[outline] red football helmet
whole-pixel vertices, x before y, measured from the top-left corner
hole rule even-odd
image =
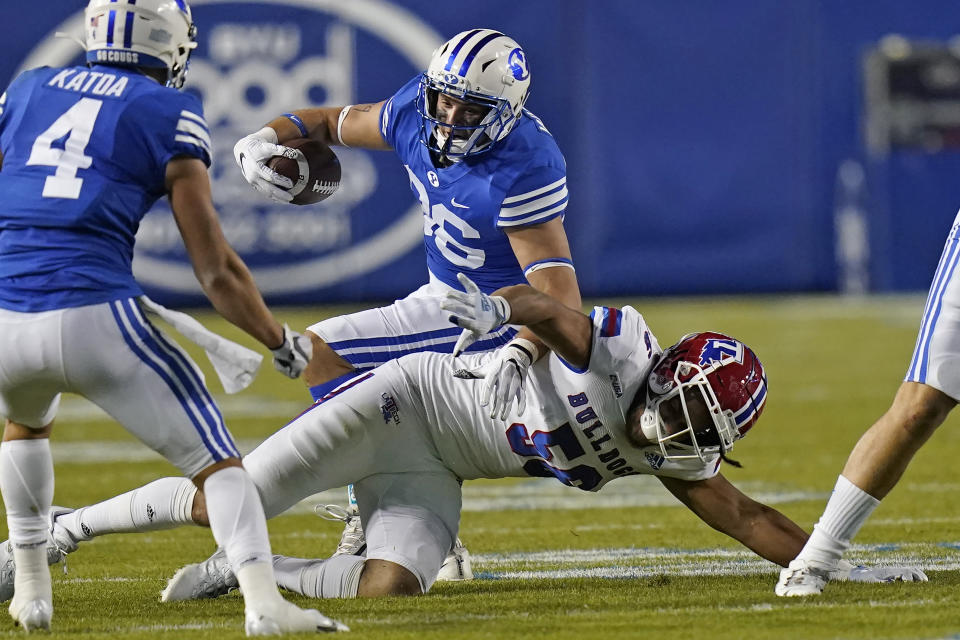
[[[659,445],[664,459],[705,459],[714,454],[725,454],[731,450],[735,441],[744,436],[757,420],[765,404],[767,384],[764,368],[752,350],[741,342],[724,334],[705,332],[686,335],[664,352],[648,377],[646,408],[641,418],[641,428],[645,436]],[[702,397],[703,404],[690,401]]]

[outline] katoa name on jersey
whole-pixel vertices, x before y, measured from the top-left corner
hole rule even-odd
[[[113,74],[94,71],[87,71],[74,68],[68,68],[59,72],[48,82],[48,86],[79,92],[88,92],[100,96],[121,96],[128,83],[128,78],[122,75],[118,77]]]

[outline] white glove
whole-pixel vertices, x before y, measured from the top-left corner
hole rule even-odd
[[[830,579],[833,580],[868,583],[913,582],[925,582],[929,580],[926,575],[919,567],[903,566],[879,566],[871,567],[862,565],[854,566],[845,561],[841,560],[836,570],[830,572]]]
[[[537,349],[533,343],[524,339],[515,339],[498,350],[481,366],[471,370],[462,368],[454,371],[453,376],[468,379],[483,379],[481,390],[481,406],[489,406],[491,418],[505,419],[515,398],[517,405],[517,415],[522,415],[526,407],[526,399],[524,383],[528,368],[536,357]]]
[[[288,326],[284,325],[283,343],[279,347],[272,349],[274,365],[277,370],[290,378],[297,378],[302,372],[309,362],[312,351],[312,344],[309,338],[298,333],[290,330]]]
[[[498,328],[507,322],[511,314],[510,306],[506,299],[500,296],[490,296],[480,291],[478,286],[463,273],[458,273],[457,278],[464,287],[465,292],[455,291],[448,292],[440,304],[441,308],[451,313],[450,320],[453,324],[464,328],[454,348],[453,355],[457,356],[480,337]]]
[[[269,198],[286,203],[294,198],[286,189],[292,187],[292,181],[267,166],[266,162],[274,156],[281,155],[296,159],[296,151],[277,144],[278,140],[276,132],[270,126],[264,128],[239,140],[234,147],[234,156],[241,169],[244,179],[258,191]]]

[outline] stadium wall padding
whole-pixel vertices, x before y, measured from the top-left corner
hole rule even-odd
[[[565,222],[585,297],[829,291],[839,288],[834,229],[838,166],[847,159],[862,164],[867,182],[857,201],[869,223],[869,287],[875,291],[923,290],[927,286],[960,199],[960,155],[955,151],[932,153],[895,151],[881,158],[865,153],[861,57],[884,35],[895,32],[912,39],[944,41],[955,35],[960,10],[952,0],[876,0],[757,2],[751,0],[664,2],[596,0],[486,0],[472,3],[417,0],[274,0],[261,2],[208,0],[193,3],[201,40],[187,82],[202,95],[216,148],[213,170],[214,191],[229,237],[248,261],[270,302],[296,304],[391,299],[415,288],[427,279],[414,200],[404,170],[390,153],[343,150],[344,191],[316,208],[276,207],[262,201],[242,181],[230,154],[234,141],[281,112],[311,104],[379,101],[388,97],[424,65],[435,43],[474,25],[504,30],[525,47],[533,74],[529,106],[555,135],[567,159],[570,202]],[[43,11],[19,11],[1,22],[0,82],[5,86],[25,63],[65,64],[80,59],[79,50],[56,50],[52,32],[82,25],[76,0],[46,0]],[[161,206],[146,218],[138,244],[138,276],[158,302],[183,305],[202,301],[168,213]]]

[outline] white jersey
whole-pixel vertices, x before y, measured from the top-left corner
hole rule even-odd
[[[484,411],[478,412],[480,381],[454,379],[450,373],[455,365],[450,357],[430,354],[398,361],[422,400],[422,407],[399,407],[399,411],[423,411],[422,423],[445,466],[462,479],[522,476],[555,477],[565,484],[594,492],[614,478],[637,474],[652,474],[697,481],[717,474],[719,455],[705,462],[695,459],[665,461],[657,446],[638,448],[627,438],[625,420],[627,411],[662,351],[639,312],[628,306],[621,309],[597,306],[590,315],[595,326],[588,370],[577,370],[553,353],[532,366],[527,380],[527,408],[523,415],[509,414],[506,420],[493,419]]]

